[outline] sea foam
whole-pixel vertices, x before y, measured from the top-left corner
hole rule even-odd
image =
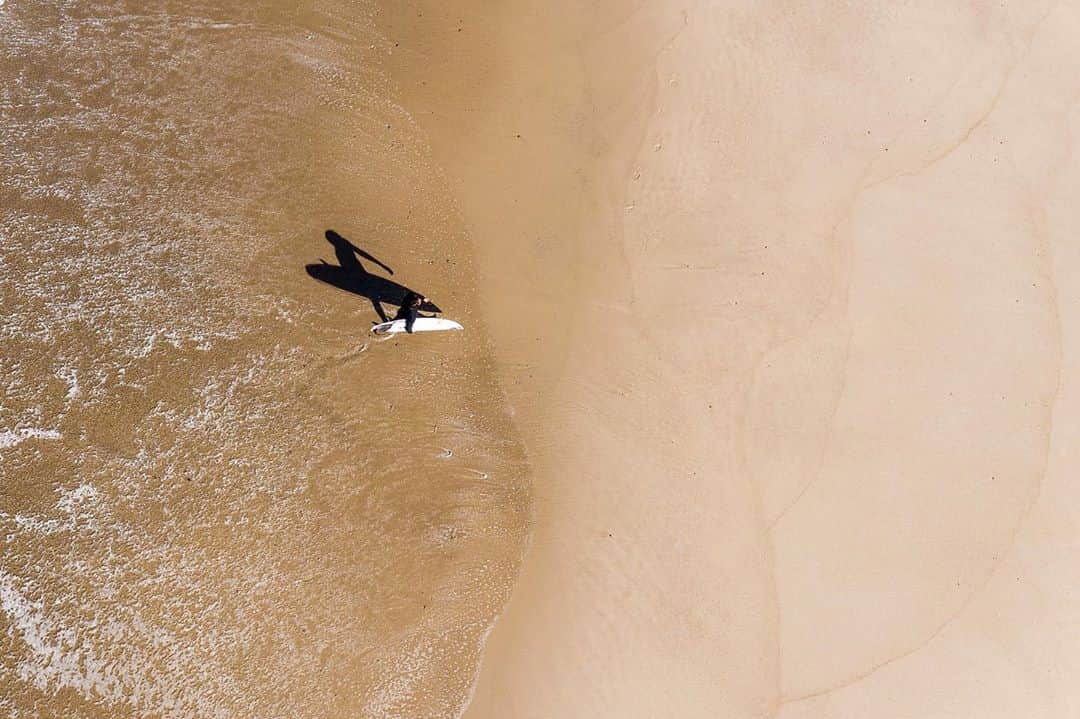
[[[58,431],[35,428],[21,428],[16,430],[6,430],[0,431],[0,449],[8,448],[32,439],[57,440],[62,438],[62,434]]]

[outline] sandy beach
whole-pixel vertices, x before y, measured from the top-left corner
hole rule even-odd
[[[1074,712],[1078,698],[1066,679],[1080,660],[1078,645],[1054,634],[1076,617],[1075,571],[1061,571],[1077,527],[1067,469],[1077,406],[1068,384],[1075,371],[1075,316],[1066,297],[1076,292],[1073,131],[1075,100],[1077,7],[1066,5],[987,10],[964,6],[846,7],[777,3],[754,7],[641,3],[584,14],[568,6],[513,3],[494,27],[480,12],[461,21],[494,56],[484,86],[460,88],[470,112],[421,119],[458,181],[502,376],[534,472],[535,520],[531,548],[512,598],[488,642],[470,717],[679,717],[1058,716]],[[459,78],[485,60],[468,55],[441,69]]]
[[[0,101],[0,213],[0,368],[5,389],[0,408],[0,713],[13,717],[203,717],[888,719],[911,716],[1058,719],[1080,713],[1076,544],[1080,536],[1074,438],[1080,430],[1079,169],[1073,150],[1080,82],[1080,4],[847,3],[453,2],[178,5],[148,11],[119,2],[34,7],[12,0],[0,6],[0,67],[14,79]],[[378,319],[372,287],[421,289],[466,332],[376,341],[365,332]]]

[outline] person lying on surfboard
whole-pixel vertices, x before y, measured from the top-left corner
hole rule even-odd
[[[413,325],[415,321],[419,316],[419,310],[421,306],[426,301],[425,297],[413,291],[409,290],[406,294],[393,320],[405,319],[405,324],[406,332],[413,333]]]

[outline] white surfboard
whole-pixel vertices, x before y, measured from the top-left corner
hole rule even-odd
[[[422,332],[456,330],[462,330],[463,326],[452,320],[434,317],[421,317],[416,319],[413,325],[413,332]],[[371,330],[376,334],[393,334],[406,332],[406,323],[405,319],[400,319],[375,325]]]

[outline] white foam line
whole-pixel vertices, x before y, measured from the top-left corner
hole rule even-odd
[[[32,439],[57,440],[62,438],[62,434],[59,431],[34,428],[21,428],[16,430],[6,430],[0,431],[0,449],[8,448]]]
[[[21,679],[29,681],[42,691],[56,686],[73,688],[84,692],[95,691],[104,697],[115,700],[118,692],[117,681],[106,672],[106,667],[91,650],[72,640],[70,633],[57,626],[45,613],[43,600],[29,599],[17,588],[14,577],[0,569],[0,612],[7,616],[10,626],[23,639],[34,658],[19,663],[18,672]]]
[[[66,399],[70,400],[78,397],[81,393],[78,377],[77,369],[64,367],[56,371],[56,376],[66,382],[68,386],[66,395]]]

